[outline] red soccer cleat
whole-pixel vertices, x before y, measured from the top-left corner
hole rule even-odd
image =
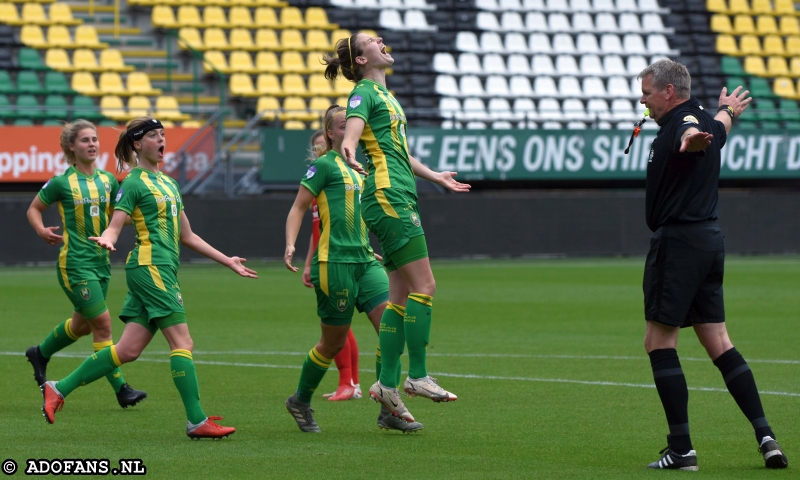
[[[42,408],[43,415],[48,423],[53,424],[55,420],[55,412],[60,411],[63,407],[64,403],[64,399],[60,392],[56,389],[56,381],[48,381],[41,387],[42,389],[44,400]]]
[[[233,434],[236,430],[234,427],[227,427],[219,425],[214,421],[218,420],[222,420],[224,417],[216,416],[209,416],[206,420],[198,425],[192,426],[191,423],[187,422],[187,434],[191,439],[212,438],[216,440]]]
[[[354,398],[356,393],[356,388],[352,386],[346,385],[340,385],[337,389],[335,393],[327,394],[323,395],[323,398],[326,398],[330,401],[344,401],[349,400]]]

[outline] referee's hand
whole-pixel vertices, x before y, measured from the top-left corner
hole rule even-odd
[[[712,134],[698,131],[685,136],[683,139],[680,149],[680,153],[687,152],[698,152],[703,150],[711,144],[713,136]]]
[[[729,96],[726,87],[723,87],[719,99],[719,105],[728,105],[732,107],[734,111],[734,117],[737,118],[742,114],[752,100],[752,98],[748,96],[750,90],[743,90],[743,86],[738,86]]]

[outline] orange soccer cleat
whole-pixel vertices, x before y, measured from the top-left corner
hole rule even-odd
[[[56,388],[56,381],[46,381],[41,387],[44,400],[42,408],[43,415],[48,423],[53,424],[55,420],[55,412],[59,411],[63,408],[64,402],[64,398],[60,392]]]
[[[191,439],[212,438],[216,440],[222,438],[227,437],[237,430],[233,427],[228,427],[219,425],[214,421],[223,419],[223,417],[217,416],[210,416],[204,421],[197,425],[193,425],[187,421],[187,434]]]

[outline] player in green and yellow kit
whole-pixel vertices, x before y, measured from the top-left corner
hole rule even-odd
[[[109,253],[87,238],[98,235],[107,227],[119,185],[114,175],[94,167],[100,148],[96,127],[85,119],[63,126],[60,141],[65,160],[70,165],[63,174],[54,177],[45,184],[32,202],[27,214],[30,223],[39,236],[52,246],[63,242],[58,258],[57,277],[60,285],[73,305],[73,315],[55,327],[42,343],[28,348],[26,355],[34,370],[34,378],[40,387],[46,382],[46,366],[53,354],[72,344],[80,337],[92,333],[95,352],[112,345],[111,318],[105,301],[110,279]],[[132,389],[125,381],[118,367],[105,376],[114,389],[119,404],[124,408],[134,405],[148,396],[145,392]],[[57,204],[64,228],[63,236],[56,233],[58,226],[44,227],[42,212],[54,203]]]
[[[380,343],[383,367],[380,379],[370,389],[370,396],[406,420],[412,420],[399,397],[398,383],[392,374],[406,343],[408,347],[410,367],[404,390],[411,396],[419,395],[437,401],[455,401],[457,397],[439,386],[437,381],[426,374],[426,348],[429,343],[435,282],[431,269],[417,199],[415,176],[434,182],[452,191],[467,192],[471,186],[455,181],[455,172],[434,172],[409,155],[406,136],[407,122],[403,109],[386,87],[385,70],[395,62],[380,38],[359,33],[337,42],[335,56],[326,57],[326,78],[334,80],[340,73],[356,84],[348,99],[346,130],[342,146],[344,160],[359,173],[365,172],[355,158],[355,150],[358,143],[367,161],[368,176],[362,190],[362,215],[367,226],[378,237],[390,283],[390,300],[381,322]]]
[[[48,422],[53,424],[55,412],[63,407],[65,397],[80,386],[91,383],[124,363],[134,361],[151,341],[156,331],[160,329],[171,349],[170,360],[173,381],[181,396],[187,416],[187,435],[191,438],[220,438],[234,433],[236,429],[215,424],[221,417],[206,416],[199,402],[199,387],[192,355],[193,344],[186,322],[183,297],[177,277],[180,243],[226,266],[243,277],[257,278],[256,272],[244,266],[245,259],[226,256],[209,245],[191,230],[177,182],[160,172],[166,147],[165,133],[161,123],[150,117],[141,117],[131,121],[121,135],[115,151],[121,170],[126,167],[132,169],[122,184],[116,197],[115,211],[110,224],[100,236],[89,237],[100,246],[112,251],[126,218],[131,216],[136,231],[137,244],[128,257],[126,268],[128,291],[120,316],[126,325],[119,343],[103,349],[85,360],[81,366],[61,381],[47,381],[44,386],[44,412]]]
[[[305,360],[296,393],[287,399],[285,406],[303,432],[320,432],[310,407],[311,399],[334,358],[346,343],[354,310],[365,311],[377,329],[389,297],[389,286],[386,274],[370,247],[366,227],[361,218],[362,177],[345,164],[340,152],[345,127],[344,108],[333,104],[322,119],[325,127],[326,152],[314,161],[303,179],[293,206],[287,218],[285,264],[290,271],[297,272],[298,268],[292,265],[297,237],[304,214],[315,199],[319,208],[320,238],[313,260],[310,278],[316,292],[322,337],[319,343],[310,351]],[[387,409],[379,414],[378,425],[382,428],[411,432],[423,428],[423,424],[402,422]],[[399,361],[390,375],[399,380],[401,372]]]

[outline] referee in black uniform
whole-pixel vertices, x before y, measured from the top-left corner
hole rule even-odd
[[[784,468],[789,464],[766,419],[753,375],[747,363],[732,344],[726,330],[723,297],[724,248],[722,232],[717,223],[718,183],[720,168],[720,150],[724,145],[733,120],[744,112],[751,100],[739,87],[730,96],[724,88],[720,95],[718,111],[713,115],[703,109],[695,98],[690,97],[691,77],[685,65],[664,58],[641,71],[642,95],[640,102],[649,109],[649,116],[661,127],[650,151],[646,181],[646,214],[648,227],[654,232],[646,261],[643,282],[646,324],[645,347],[650,359],[656,387],[665,411],[669,427],[668,444],[661,459],[648,465],[649,468],[698,470],[697,455],[691,444],[688,416],[688,389],[676,350],[679,328],[691,326],[710,357],[721,373],[729,391],[752,425],[767,468]]]

